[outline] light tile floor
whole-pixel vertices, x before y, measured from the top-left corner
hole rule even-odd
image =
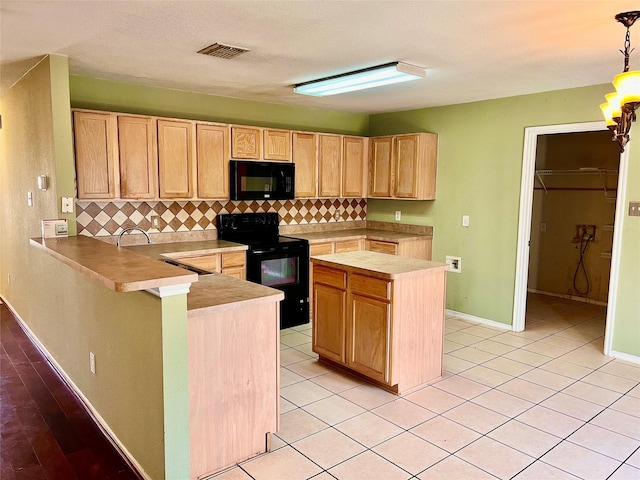
[[[243,463],[214,477],[218,480],[313,480],[497,479],[640,479],[640,366],[603,356],[605,308],[542,295],[529,295],[526,328],[521,334],[492,328],[452,317],[446,319],[444,374],[441,380],[401,398],[319,363],[311,350],[311,325],[281,331],[281,430],[273,439],[273,451]]]

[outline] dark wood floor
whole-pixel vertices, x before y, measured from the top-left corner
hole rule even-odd
[[[127,479],[136,480],[140,478],[129,466],[107,439],[83,407],[80,401],[61,379],[39,351],[31,342],[5,304],[0,304],[0,437],[0,479],[5,480],[44,480]]]

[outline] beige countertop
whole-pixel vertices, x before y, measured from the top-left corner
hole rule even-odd
[[[293,233],[284,235],[297,238],[306,239],[311,244],[333,241],[337,241],[361,239],[395,242],[411,241],[431,237],[427,235],[385,230],[365,228],[349,229],[306,233]]]
[[[250,302],[266,301],[271,302],[283,300],[284,295],[281,291],[264,286],[216,273],[201,276],[181,268],[159,261],[164,257],[174,258],[232,251],[245,251],[247,246],[219,240],[171,243],[130,247],[118,247],[87,236],[74,236],[63,238],[35,238],[30,240],[31,244],[69,266],[81,272],[117,292],[129,292],[190,283],[190,291],[187,296],[187,308],[189,316],[196,316],[221,307],[228,308]]]
[[[383,279],[394,279],[405,276],[418,275],[423,273],[427,270],[438,269],[448,269],[447,265],[443,263],[417,259],[375,252],[365,251],[350,252],[313,256],[311,257],[311,261],[314,265],[320,265],[330,267],[336,267],[344,269],[350,272],[361,273]]]
[[[152,244],[123,247],[129,250],[155,259],[168,258],[180,258],[235,251],[246,251],[249,246],[220,240],[207,240],[205,241],[181,242],[157,244]]]
[[[197,283],[191,285],[190,292],[187,296],[187,308],[189,317],[204,315],[221,307],[228,308],[232,306],[240,306],[245,303],[249,302],[253,303],[261,301],[273,302],[283,300],[284,292],[272,288],[249,282],[218,273],[200,276]]]
[[[73,236],[64,238],[37,238],[29,240],[31,244],[69,266],[100,282],[107,287],[117,292],[129,292],[189,283],[197,282],[199,278],[196,274],[174,266],[152,259],[147,256],[85,236]]]

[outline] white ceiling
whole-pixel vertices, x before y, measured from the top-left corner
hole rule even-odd
[[[605,83],[621,70],[625,29],[612,18],[618,13],[640,8],[637,1],[484,0],[453,1],[363,0],[277,0],[141,1],[0,1],[0,54],[1,92],[5,92],[42,54],[68,55],[71,74],[275,103],[363,113],[374,113],[443,105]],[[293,84],[399,60],[427,68],[427,78],[412,82],[322,98],[293,94]],[[250,52],[230,60],[202,56],[195,51],[216,42],[249,48]],[[632,42],[640,46],[640,25],[632,29]],[[633,69],[640,69],[640,47],[631,60]]]

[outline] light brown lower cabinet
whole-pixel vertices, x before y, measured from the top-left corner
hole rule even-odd
[[[238,252],[216,253],[198,256],[174,258],[178,261],[183,264],[204,270],[220,273],[244,280],[246,277],[246,268],[245,251]]]
[[[432,242],[431,238],[425,237],[418,238],[404,241],[395,242],[375,240],[366,240],[366,250],[377,252],[410,257],[413,258],[425,260],[431,260],[432,252]]]
[[[410,257],[418,259],[431,260],[432,244],[431,238],[426,237],[404,241],[394,242],[388,241],[359,239],[330,241],[310,245],[310,256],[331,254],[365,250],[394,255],[398,255]],[[314,318],[313,301],[313,269],[310,265],[309,274],[309,291],[311,318]]]
[[[221,253],[221,273],[227,275],[243,280],[246,278],[245,252],[239,252]]]
[[[398,395],[407,393],[440,377],[442,373],[445,297],[446,266],[442,264],[398,275],[384,275],[374,271],[368,272],[335,263],[324,257],[312,260],[314,273],[313,282],[314,315],[312,348],[323,361],[349,370]],[[357,252],[366,255],[370,252]],[[329,256],[338,259],[338,255]]]

